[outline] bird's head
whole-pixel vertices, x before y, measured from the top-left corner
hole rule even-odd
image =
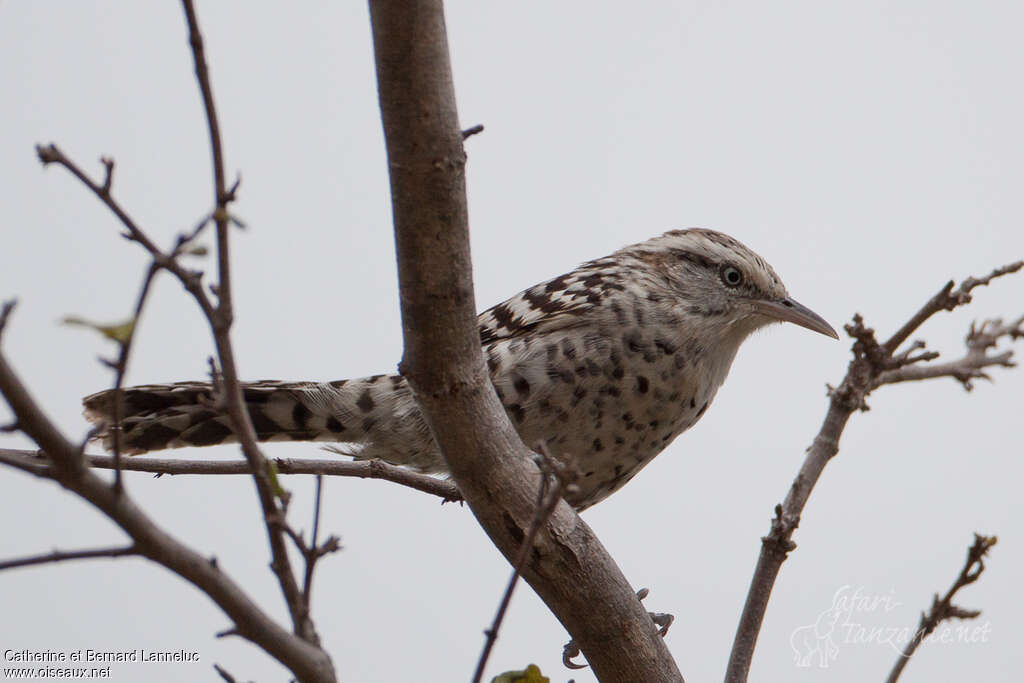
[[[839,335],[823,318],[790,297],[780,278],[766,261],[737,240],[725,234],[705,229],[674,230],[621,251],[625,254],[641,260],[652,275],[659,289],[666,292],[687,317],[697,322],[703,320],[715,328],[724,327],[740,341],[756,329],[775,322],[790,322],[837,339]]]

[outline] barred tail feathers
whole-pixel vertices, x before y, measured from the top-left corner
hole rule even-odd
[[[243,397],[259,441],[324,441],[353,445],[338,451],[359,458],[380,458],[396,464],[410,465],[424,471],[437,471],[438,458],[423,444],[433,445],[428,429],[420,416],[408,385],[401,376],[380,376],[322,383],[266,381],[242,383]],[[215,445],[237,442],[226,418],[213,407],[212,386],[204,382],[181,382],[170,384],[144,385],[124,389],[122,428],[124,452],[132,455],[172,448]],[[86,419],[104,428],[93,438],[101,442],[108,451],[112,447],[113,392],[108,390],[83,399]]]

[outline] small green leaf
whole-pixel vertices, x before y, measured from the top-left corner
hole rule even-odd
[[[209,252],[208,247],[202,244],[198,244],[184,249],[180,252],[184,255],[200,257],[206,256]]]
[[[550,683],[550,679],[542,675],[540,668],[531,663],[525,670],[517,671],[507,671],[493,678],[491,683]]]
[[[124,322],[103,325],[75,316],[66,316],[60,322],[63,324],[71,326],[80,326],[95,330],[105,337],[124,345],[132,335],[136,320],[132,318]]]

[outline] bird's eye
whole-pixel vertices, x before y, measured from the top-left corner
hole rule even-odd
[[[734,266],[729,265],[722,267],[721,274],[722,283],[729,287],[736,287],[740,285],[743,279],[742,274],[739,269]]]

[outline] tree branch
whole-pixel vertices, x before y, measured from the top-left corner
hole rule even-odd
[[[139,554],[168,568],[204,592],[235,622],[238,633],[263,649],[293,671],[301,681],[332,683],[335,679],[330,660],[323,651],[283,629],[253,603],[245,593],[212,562],[178,541],[155,525],[126,493],[117,494],[111,486],[87,467],[82,452],[64,437],[41,410],[9,365],[5,356],[0,352],[0,391],[17,419],[19,427],[45,451],[49,464],[49,475],[61,485],[89,502],[120,526],[132,539]]]
[[[1015,367],[1016,363],[1012,361],[1013,351],[1009,350],[991,356],[988,351],[994,348],[1002,337],[1006,337],[1013,341],[1024,337],[1024,315],[1013,323],[1006,325],[998,319],[984,321],[979,327],[972,324],[965,341],[968,350],[965,356],[952,362],[940,364],[919,364],[938,357],[937,353],[924,353],[917,357],[907,356],[900,367],[880,373],[875,380],[873,388],[888,384],[942,377],[951,377],[959,381],[968,392],[973,389],[972,379],[992,379],[983,370],[988,367]]]
[[[913,364],[933,359],[938,354],[930,353],[912,354],[924,346],[919,341],[903,352],[897,352],[904,341],[936,312],[943,310],[951,310],[971,302],[970,291],[975,287],[989,283],[992,279],[1020,270],[1024,263],[1019,261],[998,269],[980,279],[969,277],[955,290],[951,280],[917,312],[884,344],[878,344],[873,330],[864,326],[862,317],[857,313],[845,330],[855,341],[852,348],[853,354],[846,376],[837,388],[829,387],[830,403],[823,424],[808,450],[804,461],[782,504],[776,506],[769,534],[762,538],[762,546],[733,644],[725,679],[727,683],[742,683],[747,680],[756,642],[775,580],[787,556],[796,546],[792,539],[809,496],[830,459],[838,452],[841,434],[854,411],[868,409],[866,399],[873,389],[895,381],[901,372],[910,370]],[[982,336],[1003,330],[1003,326],[990,324],[968,334],[968,346],[975,335],[981,353],[995,344],[994,340]],[[969,350],[970,363],[1008,366],[1010,356],[1004,354],[981,360]],[[999,336],[1018,337],[1007,328]],[[921,378],[946,375],[942,373],[931,375],[924,373]]]
[[[507,417],[484,368],[477,327],[470,258],[464,173],[465,157],[455,103],[441,0],[371,0],[370,8],[381,110],[389,163],[405,349],[400,369],[416,393],[417,400],[458,486],[481,525],[508,560],[513,563],[533,517],[540,474]],[[647,613],[617,566],[585,523],[562,500],[540,532],[523,575],[582,648],[598,678],[603,681],[679,681],[682,677]]]
[[[10,449],[0,449],[0,463],[10,466],[14,468],[41,478],[50,479],[54,478],[50,475],[50,469],[48,461],[43,459],[40,451],[26,451]]]
[[[538,451],[541,455],[541,466],[542,476],[538,492],[534,515],[531,520],[529,528],[513,563],[513,571],[503,595],[491,626],[485,630],[485,641],[471,683],[477,683],[481,680],[492,649],[495,643],[513,593],[529,553],[532,549],[538,532],[548,520],[562,496],[563,486],[563,477],[557,475],[557,464],[547,455],[542,444]],[[565,485],[571,485],[570,478],[566,477]],[[575,479],[579,472],[573,472],[571,479]]]
[[[122,388],[138,323],[149,294],[152,281],[160,268],[154,260],[148,269],[139,292],[128,332],[124,339],[118,339],[119,349],[118,358],[112,365],[115,371],[115,379],[113,389],[113,409],[112,414],[114,423],[112,427],[113,438],[112,447],[115,474],[114,485],[115,491],[121,492],[122,486],[121,470],[122,442],[123,393]],[[109,192],[114,162],[110,159],[106,159],[105,164],[108,170],[108,175],[103,187]],[[87,442],[82,445],[83,452]]]
[[[931,607],[927,613],[922,613],[918,628],[914,636],[901,653],[887,679],[887,683],[896,683],[906,665],[924,639],[933,632],[942,621],[953,619],[971,619],[979,617],[982,612],[975,610],[967,610],[952,604],[952,598],[963,587],[975,582],[985,569],[984,557],[997,542],[997,537],[987,537],[975,533],[975,539],[968,551],[965,563],[954,583],[940,600],[938,594],[934,595]]]
[[[951,311],[960,306],[966,305],[972,300],[970,293],[973,289],[979,286],[988,285],[993,279],[1019,271],[1024,265],[1024,260],[1011,263],[995,269],[986,276],[979,278],[969,277],[962,281],[961,285],[954,292],[952,279],[945,285],[889,339],[885,342],[884,347],[891,353],[895,351],[930,317],[941,310]]]
[[[174,274],[197,301],[205,316],[210,317],[213,313],[213,306],[202,287],[201,278],[203,273],[186,269],[176,260],[177,250],[169,254],[164,253],[138,226],[111,194],[110,176],[113,166],[109,159],[103,159],[108,174],[102,184],[95,182],[73,161],[64,154],[53,142],[46,146],[36,145],[37,156],[44,165],[56,164],[66,169],[95,194],[119,220],[127,231],[124,235],[127,239],[138,243],[147,251],[158,266]],[[183,241],[179,237],[179,244]]]
[[[222,146],[209,72],[206,63],[203,42],[192,0],[181,0],[189,28],[189,39],[198,83],[204,106],[210,139],[214,180],[215,209],[213,213],[217,238],[218,282],[216,289],[219,305],[207,315],[212,329],[223,379],[221,397],[224,410],[229,417],[232,429],[237,436],[243,453],[250,465],[265,524],[272,557],[271,567],[276,575],[291,616],[295,633],[313,644],[319,644],[319,639],[289,560],[284,536],[283,521],[286,512],[283,505],[279,505],[266,460],[257,444],[255,431],[244,403],[230,336],[233,314],[229,243],[230,219],[227,206],[235,199],[235,187],[228,191],[226,186]]]
[[[60,562],[79,559],[110,558],[126,556],[136,556],[141,555],[133,544],[128,546],[122,546],[71,551],[54,550],[49,553],[9,560],[0,561],[0,570]]]
[[[211,326],[223,374],[219,399],[238,437],[251,470],[259,498],[273,558],[272,564],[291,614],[294,630],[301,640],[317,645],[318,638],[290,565],[284,533],[284,504],[279,507],[266,460],[258,449],[251,421],[242,403],[240,386],[229,335],[232,319],[228,232],[233,221],[226,208],[234,199],[237,183],[229,191],[225,184],[221,140],[197,17],[191,0],[181,0],[189,28],[190,43],[209,130],[214,169],[215,207],[212,217],[217,229],[219,284],[214,290],[219,300],[215,308],[201,285],[201,274],[183,269],[176,258],[187,244],[198,235],[209,220],[205,219],[188,235],[180,235],[174,250],[165,254],[149,239],[111,196],[114,162],[106,158],[100,159],[106,171],[102,183],[94,182],[54,145],[36,147],[43,164],[57,163],[71,172],[115,214],[127,230],[126,237],[141,244],[150,253],[153,263],[137,307],[142,308],[149,282],[160,267],[175,274],[195,298]],[[238,600],[247,598],[231,585],[233,602],[229,605],[222,584],[209,585],[208,577],[196,574],[194,567],[182,567],[179,558],[168,559],[168,551],[193,560],[199,556],[167,537],[150,538],[148,543],[139,536],[145,532],[158,532],[151,524],[116,485],[110,492],[95,489],[104,483],[86,467],[83,449],[70,449],[66,439],[51,426],[0,355],[0,388],[14,410],[20,428],[33,438],[46,452],[50,463],[48,475],[94,504],[118,522],[135,540],[141,554],[172,568],[201,587],[230,614],[239,613]],[[243,616],[254,621],[253,625],[237,620],[237,629],[287,665],[303,680],[334,681],[334,673],[329,658],[316,646],[297,647],[289,636],[278,644],[268,643],[267,632],[280,641],[280,629],[253,606]],[[124,344],[114,392],[122,379],[128,349]],[[114,463],[119,483],[120,457],[116,433]],[[24,471],[40,471],[28,465]],[[24,464],[8,458],[15,466]]]
[[[442,498],[442,502],[457,502],[463,499],[453,482],[428,475],[421,474],[378,460],[354,461],[278,458],[273,460],[278,474],[287,475],[307,474],[384,480]],[[190,460],[141,456],[122,460],[121,469],[163,475],[251,475],[252,470],[247,460],[222,461]],[[48,463],[39,451],[0,448],[0,462],[39,476],[49,478]],[[97,455],[86,455],[87,465],[97,469],[113,469],[115,465],[113,456]]]

